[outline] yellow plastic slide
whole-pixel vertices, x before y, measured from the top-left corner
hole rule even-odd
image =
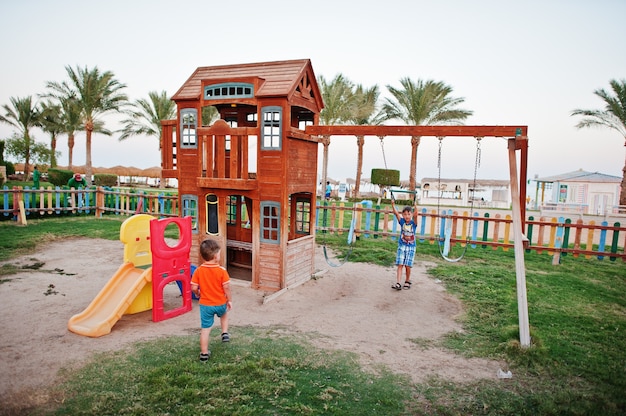
[[[83,312],[73,316],[68,323],[68,329],[76,334],[92,337],[98,337],[109,334],[113,326],[128,309],[147,283],[151,282],[152,276],[152,267],[144,269],[135,267],[132,262],[123,263],[113,276]]]

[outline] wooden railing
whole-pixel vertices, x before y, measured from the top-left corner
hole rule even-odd
[[[158,193],[100,187],[74,189],[57,187],[53,189],[52,187],[36,189],[17,187],[10,189],[5,186],[0,192],[0,215],[6,219],[18,219],[22,214],[26,218],[43,217],[53,215],[93,215],[100,217],[105,214],[124,215],[131,215],[139,213],[144,213],[162,217],[174,217],[179,215],[178,202],[178,196],[174,194]]]
[[[527,220],[524,232],[526,239],[524,246],[527,252],[533,251],[562,257],[569,254],[575,257],[583,256],[587,258],[596,257],[600,260],[608,257],[612,262],[619,258],[626,262],[626,228],[618,222],[609,225],[608,221],[586,223],[581,219],[573,221],[562,217],[548,219],[544,217],[537,219],[530,215]],[[417,238],[420,243],[441,243],[447,227],[451,228],[449,244],[464,246],[469,243],[469,248],[487,248],[508,250],[514,247],[511,215],[506,213],[492,215],[486,212],[482,217],[476,212],[471,215],[467,211],[459,213],[450,209],[444,209],[439,213],[433,209],[422,208],[419,212],[417,224]],[[358,236],[362,235],[366,238],[396,238],[399,234],[398,224],[391,210],[377,206],[373,208],[363,207],[358,204],[356,208],[333,203],[317,205],[317,231],[324,230],[332,234],[350,233],[352,217],[356,216],[355,226],[353,232]]]

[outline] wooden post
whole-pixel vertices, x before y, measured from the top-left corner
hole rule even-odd
[[[17,224],[20,225],[25,226],[27,225],[27,221],[24,202],[21,198],[18,202],[19,208],[19,212]]]
[[[515,155],[516,146],[515,139],[508,139],[510,179],[512,202],[512,207],[514,234],[514,243],[518,308],[518,315],[520,338],[520,343],[522,347],[530,347],[529,323],[527,299],[525,268],[524,258],[523,235],[520,202],[520,196],[518,187],[517,166],[516,153]]]

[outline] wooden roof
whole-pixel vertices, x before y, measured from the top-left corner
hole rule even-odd
[[[323,104],[312,67],[311,61],[306,59],[292,60],[217,66],[198,67],[171,99],[176,100],[189,100],[200,99],[202,95],[202,80],[215,79],[221,79],[236,80],[242,78],[257,77],[263,79],[258,90],[254,92],[256,97],[291,97],[303,78],[307,79],[313,90],[311,94],[321,109]]]

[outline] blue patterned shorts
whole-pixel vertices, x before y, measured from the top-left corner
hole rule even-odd
[[[396,257],[396,265],[401,265],[405,266],[412,267],[415,253],[416,249],[416,245],[399,244],[398,247]]]

